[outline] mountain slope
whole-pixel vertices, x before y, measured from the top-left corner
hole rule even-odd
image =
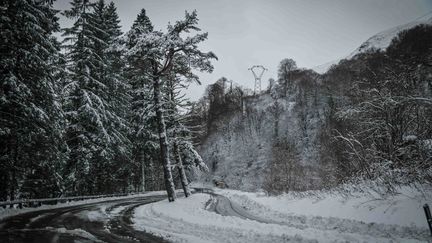
[[[432,13],[424,16],[420,19],[401,25],[385,30],[376,34],[368,39],[349,55],[343,58],[325,63],[311,68],[318,73],[322,74],[328,71],[331,67],[333,65],[337,64],[340,60],[345,59],[351,59],[358,54],[366,52],[373,49],[380,50],[385,50],[391,43],[392,39],[398,35],[402,31],[410,29],[416,26],[421,24],[432,25]]]
[[[201,176],[200,180],[209,182],[213,180],[222,181],[229,187],[246,191],[254,191],[263,187],[269,190],[276,184],[286,180],[290,188],[297,190],[315,189],[322,184],[322,167],[319,163],[319,130],[324,119],[323,107],[317,105],[311,94],[305,94],[304,99],[299,99],[297,94],[292,93],[287,98],[276,98],[268,93],[255,97],[245,97],[243,101],[243,110],[221,116],[211,125],[215,128],[204,141],[200,147],[200,153],[212,172]],[[277,168],[273,165],[280,166],[283,160],[283,173],[273,172]],[[269,175],[278,175],[274,177]]]
[[[367,52],[348,60],[341,61],[324,76],[307,69],[295,70],[286,75],[282,74],[270,88],[258,96],[245,95],[241,90],[237,92],[223,90],[225,82],[219,81],[209,87],[206,95],[199,107],[202,114],[197,114],[199,127],[205,127],[199,142],[199,151],[211,171],[202,177],[201,181],[222,181],[230,188],[251,191],[262,189],[272,193],[328,188],[347,182],[357,183],[357,180],[373,180],[389,187],[385,194],[398,186],[427,181],[432,170],[428,170],[432,153],[428,146],[432,133],[430,125],[432,110],[429,103],[432,92],[432,70],[429,64],[431,55],[432,25],[415,27],[403,33],[383,52]],[[416,138],[408,141],[405,137]],[[427,166],[419,171],[419,166]]]

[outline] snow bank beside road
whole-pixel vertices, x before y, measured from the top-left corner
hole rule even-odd
[[[369,194],[354,193],[349,197],[345,197],[339,194],[317,192],[315,196],[300,197],[292,194],[286,194],[279,196],[269,197],[262,193],[254,193],[242,192],[234,190],[220,190],[216,189],[217,193],[221,194],[241,204],[262,211],[264,207],[269,210],[289,215],[293,214],[311,216],[332,217],[362,221],[366,223],[377,223],[401,226],[427,228],[427,223],[424,215],[423,206],[426,203],[432,204],[432,193],[423,193],[406,187],[399,190],[398,194],[394,196],[386,198],[382,198],[377,195]]]
[[[152,233],[174,242],[276,242],[422,242],[422,239],[412,238],[413,232],[394,236],[368,231],[368,225],[363,224],[367,228],[356,232],[357,228],[362,224],[358,222],[350,222],[342,228],[334,228],[318,227],[307,220],[298,224],[292,224],[288,222],[267,221],[263,222],[231,216],[223,216],[205,209],[216,199],[208,194],[195,194],[188,198],[180,198],[171,204],[167,200],[138,207],[134,213],[133,222],[136,229]],[[231,198],[234,198],[234,191],[229,191]],[[252,208],[251,214],[258,210],[258,208]],[[248,194],[238,193],[243,197]],[[224,205],[229,208],[230,203]],[[249,205],[242,205],[240,206],[246,207]]]

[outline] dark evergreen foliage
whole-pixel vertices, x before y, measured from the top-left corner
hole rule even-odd
[[[76,20],[73,26],[64,30],[64,41],[69,59],[69,72],[68,81],[64,89],[65,101],[64,106],[67,117],[67,133],[70,157],[64,174],[68,179],[69,191],[73,194],[82,193],[86,194],[103,193],[122,190],[126,190],[128,185],[127,168],[129,153],[129,141],[126,135],[127,127],[125,108],[127,104],[127,98],[126,94],[127,86],[122,76],[122,69],[121,53],[116,49],[120,43],[118,39],[121,34],[118,17],[113,4],[106,6],[103,0],[92,3],[86,0],[74,0],[72,4],[72,9],[64,12],[66,16]]]
[[[63,191],[64,181],[60,173],[62,167],[65,160],[65,149],[63,141],[62,123],[63,115],[57,94],[58,88],[55,78],[56,68],[59,56],[59,45],[51,35],[59,29],[55,10],[48,4],[41,2],[26,0],[1,1],[0,8],[1,17],[0,22],[0,48],[1,52],[0,63],[1,77],[0,106],[0,174],[1,185],[0,192],[0,200],[13,199],[17,197],[40,197],[57,196]]]

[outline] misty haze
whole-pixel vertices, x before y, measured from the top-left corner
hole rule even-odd
[[[321,1],[303,0],[181,0],[5,0],[0,2],[0,242],[188,242],[195,243],[218,242],[432,242],[432,94],[432,0],[325,0]]]

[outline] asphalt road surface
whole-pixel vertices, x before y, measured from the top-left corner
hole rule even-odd
[[[143,197],[130,198],[99,202],[67,207],[35,211],[21,214],[0,220],[0,243],[12,242],[16,243],[27,242],[94,242],[167,242],[163,239],[142,231],[135,230],[132,226],[131,218],[135,208],[139,206],[163,200],[167,196],[141,196]]]

